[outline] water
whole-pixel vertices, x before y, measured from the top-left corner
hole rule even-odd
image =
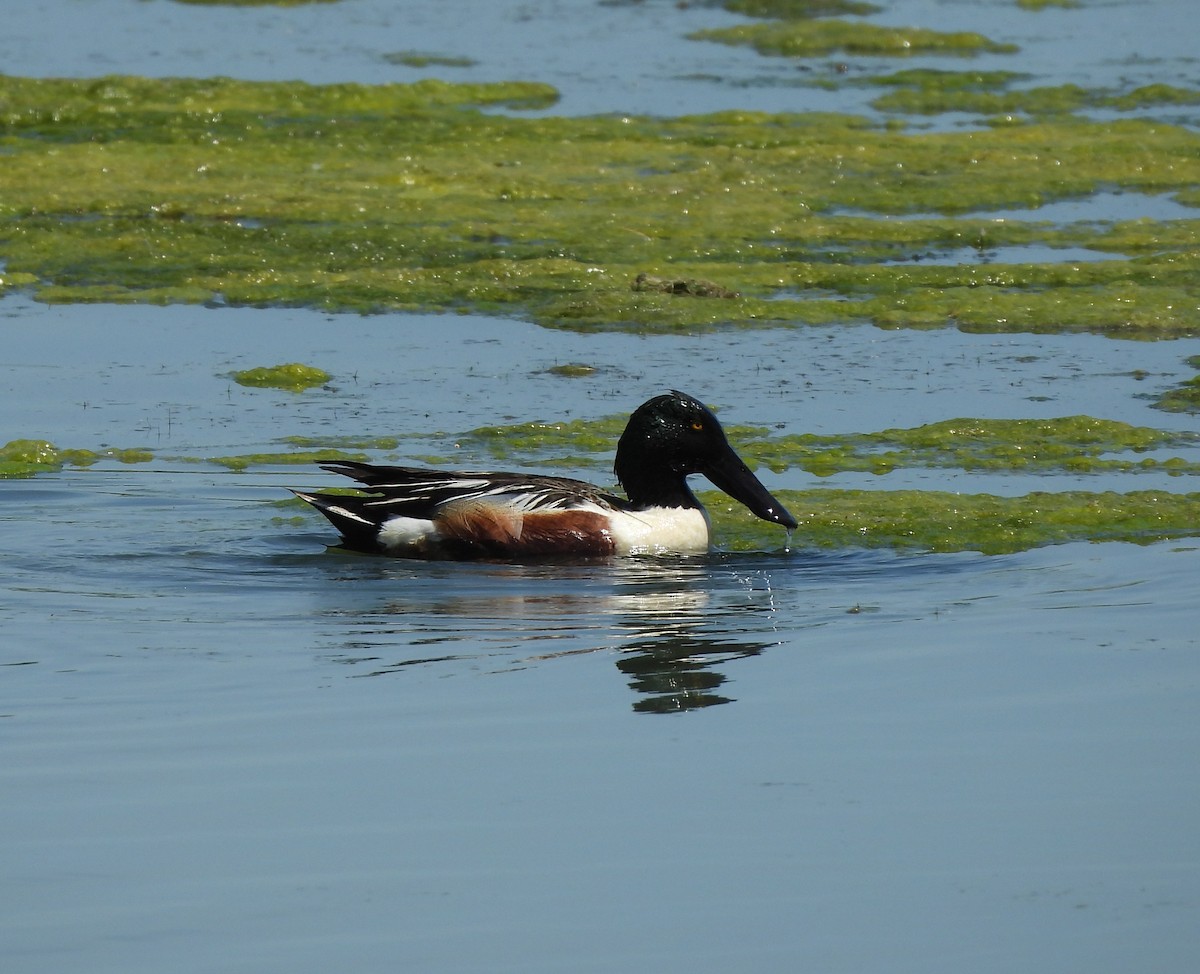
[[[563,94],[554,114],[632,113],[665,115],[751,108],[764,111],[845,111],[867,114],[880,89],[843,84],[904,67],[1028,72],[1030,85],[1073,83],[1088,87],[1122,88],[1162,82],[1196,88],[1200,78],[1194,47],[1195,10],[1192,0],[1119,0],[1030,13],[1011,0],[889,0],[871,22],[979,33],[1021,47],[1018,55],[990,54],[970,59],[915,57],[901,61],[836,55],[798,64],[786,58],[763,58],[749,48],[685,40],[691,31],[746,22],[706,3],[677,4],[674,0],[524,0],[520,3],[467,0],[396,4],[390,0],[352,0],[287,7],[193,5],[162,0],[7,0],[0,56],[4,71],[13,75],[85,77],[116,73],[197,77],[226,75],[255,80],[304,80],[314,83],[412,81],[430,75],[465,81],[529,80],[553,83]],[[470,58],[474,66],[414,68],[397,63],[394,55],[405,52]],[[1166,113],[1196,120],[1196,106],[1170,106]]]
[[[6,969],[23,972],[392,969],[511,971],[702,969],[893,971],[1038,969],[1048,957],[1087,970],[1184,969],[1196,946],[1197,648],[1194,602],[1200,545],[1068,545],[1001,557],[791,550],[666,562],[529,566],[407,563],[326,551],[330,528],[271,505],[286,486],[329,482],[318,470],[265,466],[238,473],[186,459],[279,447],[278,436],[336,431],[383,435],[442,416],[449,434],[493,420],[496,402],[520,416],[604,415],[684,376],[726,407],[731,421],[860,430],[961,411],[961,386],[942,373],[948,361],[980,389],[972,413],[1086,410],[1187,425],[1131,397],[1135,360],[1166,385],[1180,372],[1179,343],[1127,346],[1102,339],[880,332],[866,328],[664,339],[543,333],[530,324],[476,317],[346,319],[343,331],[318,312],[39,306],[6,300],[8,422],[66,445],[153,445],[150,465],[99,464],[0,486],[5,557],[0,566],[0,728]],[[228,369],[297,357],[333,371],[332,388],[296,395],[233,386]],[[545,360],[586,355],[601,368],[588,380],[543,376]],[[979,489],[971,475],[928,470],[909,474],[925,487]],[[482,352],[469,376],[441,361],[448,347]],[[813,379],[769,369],[787,348]],[[904,486],[906,481],[843,475],[839,485]],[[997,476],[1011,490],[1061,486]],[[771,486],[808,486],[806,475],[790,471]]]
[[[1086,414],[1163,428],[1195,430],[1195,417],[1153,411],[1151,397],[1187,378],[1200,341],[1126,344],[1088,336],[985,336],[848,327],[670,336],[580,335],[479,316],[331,316],[304,310],[42,306],[13,295],[0,302],[0,439],[40,435],[63,447],[152,447],[154,461],[129,467],[110,460],[0,487],[0,960],[6,972],[544,971],[1103,972],[1191,970],[1200,947],[1200,806],[1196,594],[1200,549],[1194,536],[1148,546],[1074,543],[1005,556],[784,549],[674,561],[531,566],[408,563],[335,553],[327,524],[274,505],[288,487],[331,483],[320,470],[266,465],[238,473],[200,459],[282,449],[282,436],[403,435],[399,455],[461,455],[464,467],[489,459],[457,434],[490,423],[613,415],[672,385],[721,406],[725,421],[831,434],[918,425],[963,415],[1008,418]],[[229,10],[156,2],[9,3],[0,53],[10,73],[90,75],[106,71],[376,81],[415,77],[381,55],[411,49],[481,57],[463,78],[523,77],[559,84],[567,111],[700,111],[744,105],[772,109],[828,98],[784,83],[787,64],[676,36],[730,18],[697,5],[556,3],[404,5],[375,2]],[[1183,3],[1117,3],[1030,16],[1009,3],[904,2],[886,15],[1025,44],[1017,68],[1092,84],[1123,78],[1197,83]],[[1195,490],[1189,479],[1150,474],[1043,477],[904,470],[883,478],[844,473],[821,485],[1024,493],[1040,489]],[[331,387],[298,395],[236,386],[229,371],[296,359],[331,371]],[[1128,194],[1033,219],[1135,219],[1156,201]],[[597,367],[586,379],[547,375],[550,366],[579,360]],[[764,476],[771,489],[812,486],[805,473]],[[1070,42],[1082,22],[1097,43]]]
[[[48,551],[6,565],[8,650],[4,679],[5,908],[9,970],[321,970],[352,962],[357,969],[597,971],[621,967],[869,970],[1044,968],[1047,957],[1089,970],[1185,970],[1194,948],[1196,834],[1194,545],[1072,545],[999,558],[845,553],[718,557],[680,564],[543,567],[411,564],[322,553],[317,532],[250,537],[245,498],[229,487],[192,490],[182,517],[178,496],[105,494],[84,479],[72,510],[54,487],[9,499],[60,519],[40,526]],[[139,510],[163,528],[137,552],[122,547]],[[6,528],[10,548],[35,548],[35,528]]]

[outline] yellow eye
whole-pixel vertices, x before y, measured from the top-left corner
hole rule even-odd
[[[703,429],[704,425],[702,421],[697,420],[692,422],[691,427],[694,431],[699,431]]]

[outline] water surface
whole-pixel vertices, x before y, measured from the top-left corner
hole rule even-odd
[[[1091,970],[1183,969],[1196,944],[1197,652],[1194,600],[1200,545],[1186,539],[1149,546],[1073,544],[1001,557],[791,549],[677,561],[528,566],[412,563],[336,553],[325,522],[273,506],[285,487],[331,480],[315,469],[261,466],[237,473],[193,458],[279,447],[278,436],[330,430],[376,434],[482,425],[503,401],[519,417],[609,414],[666,383],[699,386],[737,422],[859,429],[964,411],[958,375],[976,385],[972,414],[1100,411],[1106,398],[1125,416],[1180,423],[1129,394],[1180,374],[1177,343],[1125,347],[1113,341],[823,330],[669,339],[555,334],[549,348],[535,326],[475,317],[429,319],[399,334],[387,315],[331,331],[329,316],[297,310],[174,309],[164,332],[160,308],[41,307],[9,298],[4,395],[20,426],[66,445],[151,445],[155,460],[132,466],[111,461],[0,485],[3,532],[0,693],[6,961],[19,972],[246,969],[609,970],[615,968],[891,971],[1044,969],[1046,957]],[[299,395],[235,386],[227,370],[293,357],[333,371],[331,387]],[[540,371],[554,354],[598,363],[594,377],[570,380]],[[979,487],[972,474],[908,473],[926,485]],[[469,374],[449,368],[448,349],[480,351]],[[1126,372],[1133,358],[1154,375],[1138,381]],[[770,482],[807,486],[798,470]],[[997,477],[1017,491],[1031,479]]]

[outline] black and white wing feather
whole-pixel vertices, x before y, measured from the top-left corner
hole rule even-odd
[[[377,524],[391,517],[431,518],[445,505],[456,502],[496,503],[526,513],[537,511],[565,511],[585,506],[626,510],[630,507],[627,501],[583,481],[507,472],[442,471],[398,466],[384,466],[348,461],[321,465],[323,469],[349,477],[361,483],[373,496],[359,499],[363,513]]]

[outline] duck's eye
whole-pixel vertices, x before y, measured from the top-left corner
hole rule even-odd
[[[691,428],[695,431],[699,431],[703,430],[704,426],[703,422],[699,420],[696,420],[691,423]]]

